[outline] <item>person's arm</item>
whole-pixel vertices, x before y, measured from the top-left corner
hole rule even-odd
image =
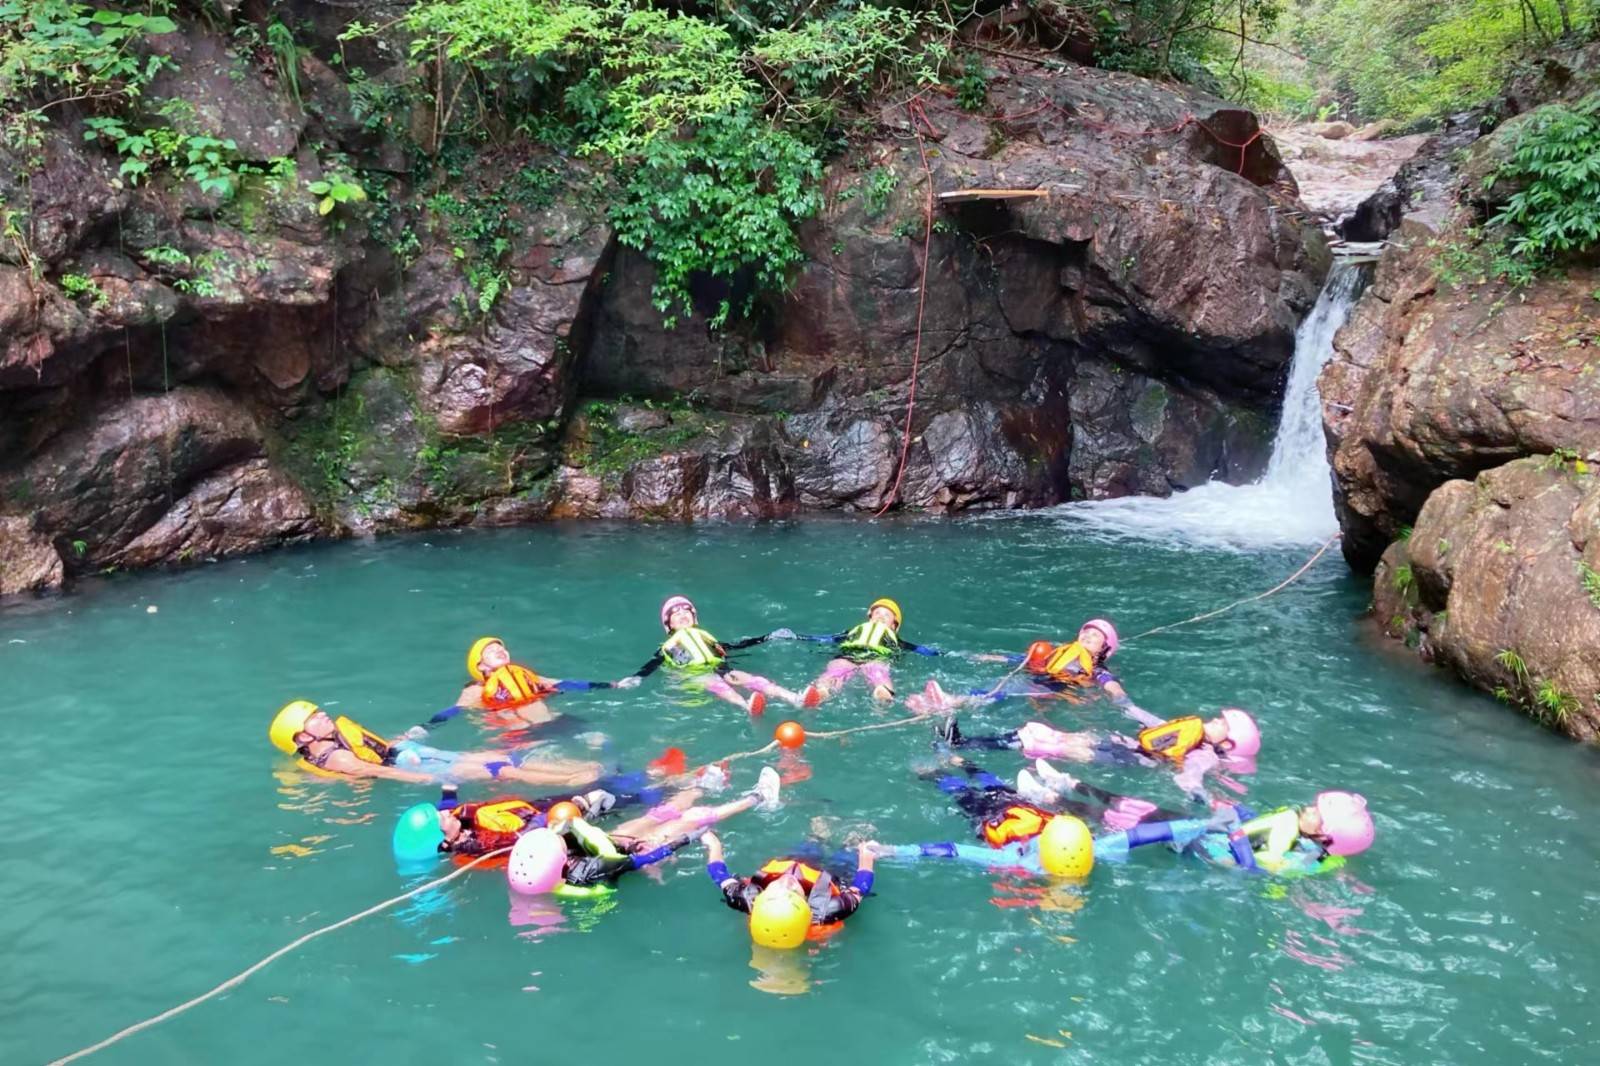
[[[876,842],[866,841],[859,845],[857,855],[857,869],[850,885],[840,890],[838,896],[831,896],[821,909],[820,921],[825,924],[843,920],[856,910],[873,888],[876,850],[879,846]]]
[[[1140,707],[1132,702],[1121,689],[1120,685],[1116,686],[1121,695],[1112,692],[1110,685],[1106,685],[1105,690],[1112,695],[1124,714],[1143,727],[1150,728],[1164,724],[1166,720]]]
[[[348,751],[341,750],[332,754],[326,761],[322,768],[350,776],[378,778],[425,784],[432,784],[437,781],[433,776],[361,760]]]
[[[630,688],[637,687],[644,679],[652,674],[662,666],[662,655],[658,652],[642,666],[637,670],[614,683],[614,687],[621,688]]]
[[[559,692],[580,691],[585,691],[597,689],[608,689],[617,687],[616,682],[606,681],[578,680],[570,679],[547,679],[552,684],[554,690]]]
[[[1038,866],[1036,856],[1030,856],[1027,850],[1011,845],[999,849],[981,845],[947,842],[929,843],[878,847],[878,854],[897,859],[947,858],[988,868],[1018,867],[1034,870]]]
[[[764,634],[745,638],[739,640],[722,644],[723,650],[738,650],[754,646],[763,643],[769,639],[770,634]]]
[[[1203,783],[1205,775],[1216,768],[1220,763],[1220,758],[1216,752],[1207,745],[1202,745],[1186,754],[1182,767],[1173,777],[1174,781],[1190,800],[1203,803],[1208,799]]]
[[[918,655],[931,657],[944,655],[945,653],[931,646],[922,645],[907,641],[900,640],[900,648]]]
[[[1100,686],[1115,700],[1120,701],[1129,700],[1127,692],[1116,678],[1107,674],[1103,680],[1099,680]]]

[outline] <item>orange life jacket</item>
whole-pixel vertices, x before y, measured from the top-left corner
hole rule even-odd
[[[798,860],[784,859],[774,859],[766,863],[751,879],[757,887],[764,888],[791,871],[795,872],[800,880],[804,891],[808,896],[823,872]],[[840,891],[831,877],[829,887],[831,896],[838,896]]]
[[[1095,658],[1079,643],[1075,641],[1057,648],[1044,663],[1044,672],[1055,680],[1078,684],[1087,684],[1092,683],[1095,670]]]
[[[541,678],[531,670],[518,664],[513,663],[496,669],[484,679],[482,693],[482,701],[485,707],[492,710],[508,709],[522,706],[534,702],[548,691]]]
[[[1140,749],[1147,754],[1168,759],[1181,768],[1186,756],[1204,741],[1204,722],[1199,716],[1188,716],[1175,719],[1141,730],[1137,737]]]
[[[991,847],[999,848],[1011,843],[1024,842],[1038,836],[1053,815],[1036,807],[1021,805],[1010,805],[997,817],[986,820],[982,827],[982,837]]]

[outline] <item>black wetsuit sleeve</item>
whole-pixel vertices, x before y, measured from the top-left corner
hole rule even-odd
[[[589,856],[569,861],[564,872],[564,879],[567,884],[576,886],[585,887],[613,881],[623,873],[634,868],[631,857],[627,856],[609,858],[597,856]]]
[[[748,914],[752,904],[760,890],[753,884],[744,878],[729,878],[721,883],[720,887],[724,901],[730,908]]]
[[[632,676],[644,678],[649,676],[662,666],[662,656],[657,652],[641,667],[628,676]]]
[[[723,644],[724,650],[738,650],[754,646],[762,643],[768,640],[768,635],[765,634],[746,638],[740,640]]]
[[[813,917],[817,924],[830,924],[842,921],[860,907],[863,897],[854,887],[848,887],[841,890],[837,896],[830,895],[828,899],[813,907]]]

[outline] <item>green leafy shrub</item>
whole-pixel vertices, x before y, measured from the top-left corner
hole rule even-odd
[[[1552,266],[1565,257],[1600,246],[1600,91],[1572,106],[1550,105],[1537,111],[1518,134],[1510,159],[1494,175],[1493,181],[1505,180],[1525,186],[1512,195],[1490,224],[1512,230],[1512,252],[1536,266]]]

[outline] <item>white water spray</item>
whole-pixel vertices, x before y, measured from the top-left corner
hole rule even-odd
[[[1299,326],[1282,415],[1266,474],[1257,482],[1242,486],[1213,482],[1167,498],[1138,496],[1063,504],[1052,512],[1078,532],[1107,537],[1131,536],[1182,546],[1220,547],[1240,549],[1293,546],[1324,541],[1336,528],[1316,378],[1333,351],[1333,336],[1344,323],[1359,291],[1360,267],[1339,263],[1335,267],[1311,314]]]

